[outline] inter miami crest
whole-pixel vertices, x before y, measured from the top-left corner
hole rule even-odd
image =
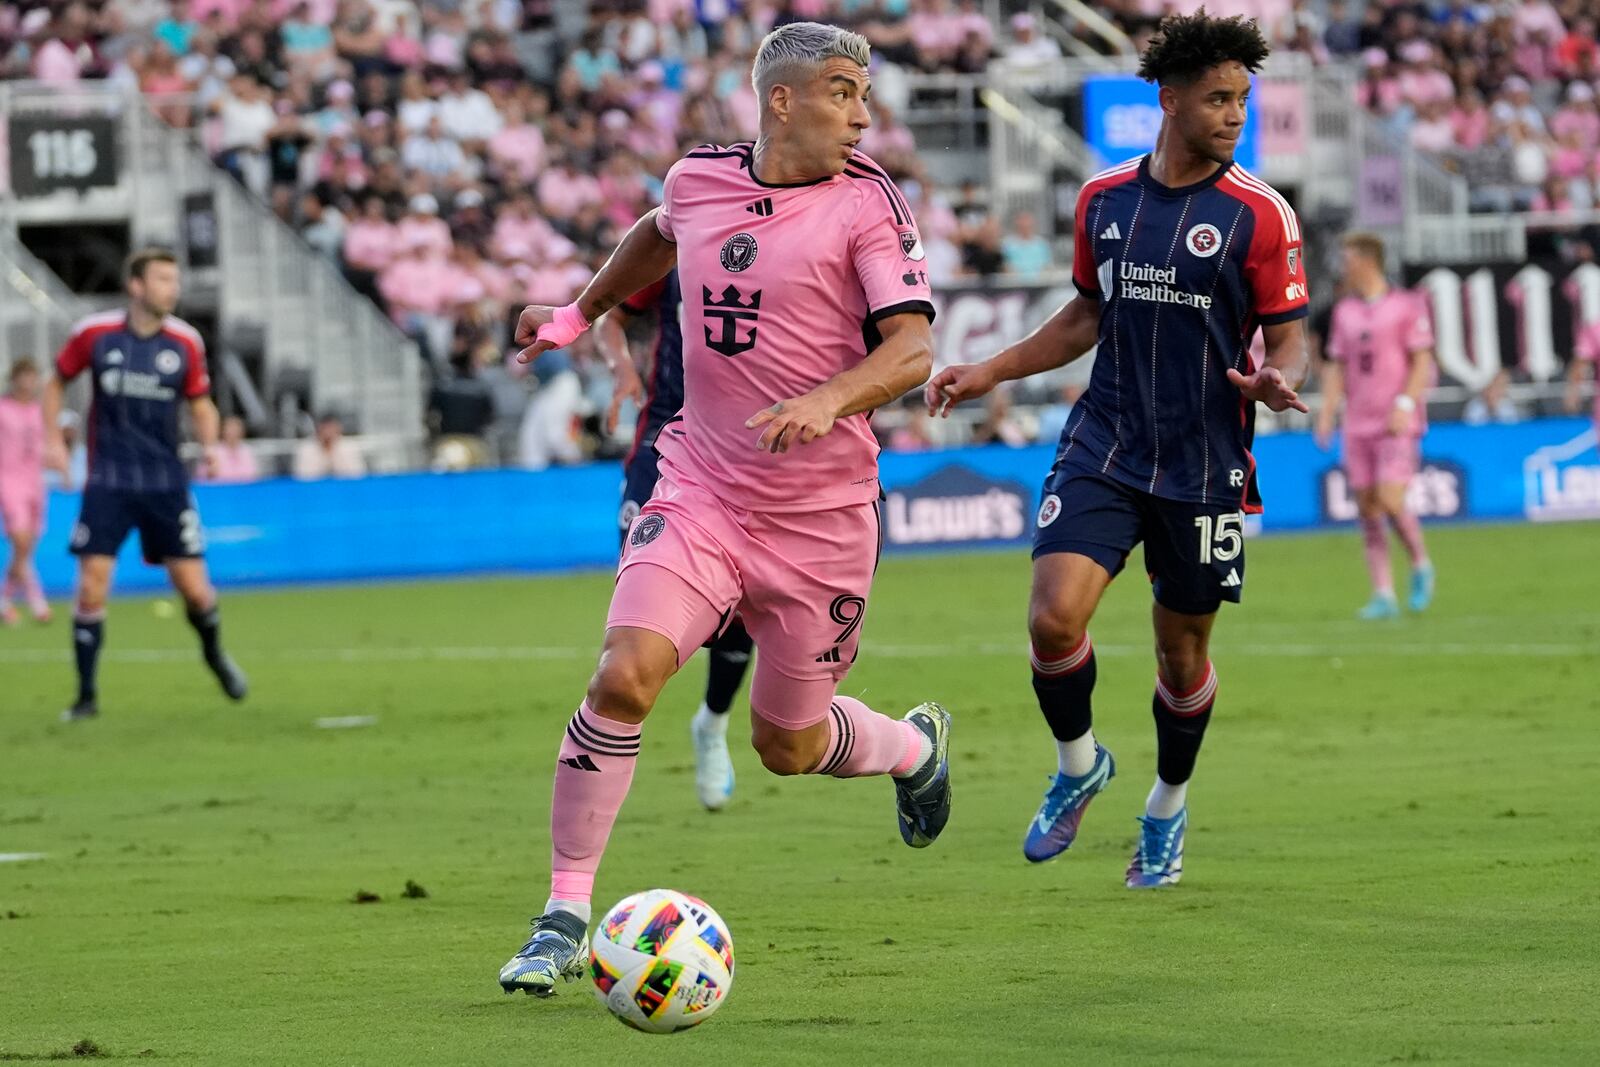
[[[748,269],[755,262],[758,250],[755,238],[748,233],[740,232],[727,239],[721,250],[720,261],[724,269],[736,273]]]
[[[651,543],[663,532],[666,522],[663,516],[653,513],[644,516],[636,521],[629,539],[631,546],[637,548]]]

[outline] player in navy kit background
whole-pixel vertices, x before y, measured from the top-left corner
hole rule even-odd
[[[946,368],[926,387],[930,412],[985,394],[998,384],[1066,364],[1098,344],[1090,385],[1069,416],[1037,515],[1029,621],[1034,692],[1057,742],[1058,770],[1024,840],[1024,855],[1034,863],[1055,857],[1072,845],[1086,806],[1115,773],[1115,763],[1092,733],[1091,700],[1097,669],[1088,624],[1104,591],[1139,542],[1153,587],[1157,675],[1153,704],[1159,763],[1126,882],[1130,889],[1173,885],[1182,874],[1187,788],[1215,699],[1217,677],[1208,657],[1209,637],[1221,601],[1239,601],[1244,581],[1243,514],[1260,510],[1251,445],[1255,403],[1306,411],[1296,392],[1307,365],[1303,326],[1308,296],[1298,219],[1282,196],[1232,162],[1255,72],[1269,51],[1254,21],[1208,15],[1168,16],[1142,57],[1139,75],[1158,84],[1163,120],[1154,151],[1094,176],[1081,190],[1076,211],[1074,278],[1079,294],[1033,334],[984,363]],[[1255,366],[1248,341],[1258,328],[1264,333],[1265,361]]]
[[[56,377],[47,386],[44,403],[50,451],[59,463],[65,455],[59,418],[65,383],[86,371],[91,375],[92,401],[87,420],[88,476],[70,550],[79,557],[79,576],[72,637],[79,680],[77,699],[62,717],[70,722],[98,714],[96,674],[115,556],[131,531],[137,528],[145,561],[166,566],[173,586],[186,602],[189,620],[200,637],[203,658],[231,700],[246,696],[247,680],[221,647],[218,602],[203,560],[203,533],[180,453],[180,402],[189,409],[197,439],[209,451],[217,441],[219,416],[212,402],[203,340],[194,328],[173,315],[182,288],[178,265],[171,253],[147,249],[130,257],[124,277],[129,300],[126,309],[89,316],[78,324],[56,358]]]
[[[682,293],[676,268],[658,282],[623,301],[619,310],[631,317],[652,316],[655,328],[654,349],[643,381],[629,352],[623,324],[615,313],[599,320],[598,341],[615,379],[613,398],[607,417],[606,433],[614,432],[622,399],[632,399],[639,411],[633,446],[624,462],[624,480],[618,520],[620,539],[624,537],[643,506],[653,494],[659,475],[655,443],[664,426],[677,415],[684,401],[683,346],[680,318]],[[726,739],[730,709],[751,661],[753,641],[737,616],[708,646],[708,673],[703,702],[691,721],[691,735],[696,757],[696,784],[700,802],[709,810],[720,810],[731,796],[735,779]]]

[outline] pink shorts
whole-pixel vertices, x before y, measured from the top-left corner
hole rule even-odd
[[[0,486],[0,521],[8,535],[30,533],[36,537],[43,532],[45,509],[45,499],[42,490],[34,488],[19,489]]]
[[[801,730],[824,719],[835,691],[856,657],[867,599],[878,556],[880,527],[877,506],[869,503],[815,512],[774,513],[745,511],[725,503],[709,490],[664,470],[654,494],[631,524],[606,625],[640,627],[666,636],[676,647],[680,666],[738,613],[759,650],[751,687],[751,708],[765,719],[787,729]]]
[[[1343,463],[1349,487],[1353,490],[1367,489],[1380,484],[1407,485],[1417,472],[1420,460],[1420,439],[1415,435],[1398,436],[1384,434],[1376,435],[1345,436],[1343,444]]]

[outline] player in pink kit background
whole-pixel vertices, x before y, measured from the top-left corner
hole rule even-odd
[[[0,592],[0,624],[13,625],[19,620],[13,599],[24,596],[31,614],[40,623],[49,622],[50,610],[32,560],[44,527],[45,505],[45,436],[43,411],[39,398],[40,375],[34,360],[24,357],[12,362],[7,393],[0,397],[0,520],[10,544],[10,555]]]
[[[612,826],[630,785],[644,720],[669,677],[737,611],[760,650],[751,684],[752,742],[767,768],[778,774],[893,775],[901,836],[915,848],[932,843],[948,819],[948,712],[929,702],[894,720],[837,691],[856,655],[880,542],[876,446],[866,414],[925,382],[931,367],[931,297],[921,241],[905,200],[882,170],[855,149],[869,120],[869,45],[860,35],[813,23],[793,23],[768,34],[757,52],[752,79],[763,108],[758,142],[693,150],[666,175],[662,205],[639,221],[575,303],[562,308],[529,307],[518,325],[523,360],[570,343],[600,315],[678,266],[683,296],[685,404],[658,438],[661,480],[628,533],[597,671],[566,730],[554,777],[551,893],[530,939],[500,972],[500,986],[544,996],[585,970],[592,884]]]
[[[1600,322],[1583,324],[1577,332],[1573,355],[1568,368],[1568,383],[1565,395],[1565,406],[1569,413],[1576,414],[1581,408],[1581,392],[1585,378],[1591,376],[1596,380],[1593,395],[1592,419],[1598,444],[1600,441]]]
[[[1393,618],[1399,614],[1385,525],[1391,526],[1404,547],[1411,565],[1409,609],[1417,613],[1427,608],[1434,594],[1435,572],[1426,549],[1419,519],[1407,505],[1407,489],[1420,464],[1420,440],[1426,427],[1425,395],[1434,377],[1433,334],[1427,301],[1421,294],[1390,286],[1384,271],[1384,245],[1374,234],[1348,234],[1342,244],[1346,296],[1334,307],[1326,349],[1324,399],[1317,423],[1318,443],[1327,448],[1343,400],[1343,465],[1358,508],[1373,596],[1358,614],[1363,619]]]

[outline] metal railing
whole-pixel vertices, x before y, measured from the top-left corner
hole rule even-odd
[[[89,310],[86,304],[66,287],[47,266],[38,260],[15,236],[13,221],[0,214],[0,374],[18,357],[31,356],[42,365],[46,365],[70,335],[73,324]]]

